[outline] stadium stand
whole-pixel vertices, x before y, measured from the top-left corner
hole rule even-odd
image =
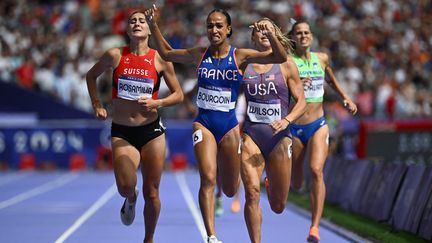
[[[396,158],[368,157],[367,146],[362,147],[361,161],[354,151],[358,148],[359,132],[363,122],[379,120],[391,127],[397,126],[392,122],[402,120],[409,124],[415,118],[430,127],[432,112],[432,54],[432,1],[369,0],[363,1],[328,0],[285,1],[277,0],[207,1],[165,0],[160,24],[172,47],[189,47],[198,44],[206,45],[205,29],[202,24],[206,16],[202,15],[217,6],[230,11],[235,27],[231,42],[237,46],[250,46],[249,25],[261,16],[271,17],[286,33],[291,27],[290,18],[308,20],[316,37],[313,49],[331,54],[335,73],[343,87],[359,106],[359,114],[352,119],[339,103],[333,108],[338,139],[336,149],[326,166],[327,201],[338,204],[347,210],[365,215],[399,229],[413,232],[428,240],[432,240],[432,135],[431,129],[410,128],[401,132],[392,129],[373,133],[377,141],[388,135],[388,141],[376,142],[374,149],[382,154],[395,155]],[[97,150],[109,140],[107,125],[84,121],[93,119],[91,105],[88,97],[84,75],[105,49],[125,43],[123,21],[130,9],[142,6],[143,1],[123,0],[18,1],[4,0],[0,2],[0,109],[0,170],[19,169],[21,155],[34,151],[36,168],[44,161],[54,161],[59,168],[68,168],[72,154],[83,153],[87,168],[93,168],[97,161],[99,168],[110,169],[110,161],[105,159],[109,151]],[[190,115],[185,107],[179,105],[162,111],[162,118],[169,119],[167,137],[171,156],[180,154],[180,167],[184,167],[184,161],[193,166],[195,162],[190,144],[177,139],[190,137]],[[104,105],[109,108],[111,77],[107,72],[98,82]],[[178,77],[184,88],[194,82],[190,66],[175,65]],[[58,121],[54,124],[46,121],[58,118],[80,120],[71,122]],[[326,100],[335,101],[336,97],[330,90],[326,90]],[[167,91],[166,87],[161,87],[160,95]],[[395,143],[398,148],[384,146]],[[47,144],[51,145],[47,151],[43,150]]]

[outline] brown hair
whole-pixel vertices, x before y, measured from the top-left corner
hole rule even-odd
[[[308,22],[305,20],[297,20],[299,21],[295,21],[295,22],[291,28],[291,30],[287,33],[284,35],[290,40],[291,44],[292,47],[294,51],[296,48],[295,42],[292,37],[294,33],[295,28],[300,24],[302,24],[303,23],[308,25],[309,26],[310,26]]]
[[[145,13],[145,9],[141,8],[140,9],[136,9],[132,11],[130,11],[129,15],[128,13],[127,23],[129,23],[130,19],[133,15],[137,13],[141,13],[143,14]]]

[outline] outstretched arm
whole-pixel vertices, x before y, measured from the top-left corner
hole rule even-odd
[[[196,62],[200,57],[200,55],[197,59],[197,53],[202,48],[180,49],[173,49],[166,40],[163,36],[156,21],[159,11],[154,4],[153,7],[145,11],[146,20],[149,26],[152,35],[155,41],[156,47],[161,57],[166,61],[176,62],[181,63],[191,63]]]
[[[326,80],[331,87],[343,98],[343,104],[353,115],[356,114],[357,110],[357,106],[345,92],[334,74],[332,69],[329,64],[329,57],[327,54],[323,53],[317,53],[318,56],[324,67],[326,74],[326,75],[330,78]]]

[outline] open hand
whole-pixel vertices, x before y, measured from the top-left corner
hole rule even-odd
[[[152,8],[150,8],[144,11],[144,14],[146,18],[147,23],[151,24],[155,23],[156,15],[158,14],[158,10],[155,4],[154,5],[153,3]]]

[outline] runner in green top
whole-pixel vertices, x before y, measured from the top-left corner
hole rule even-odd
[[[291,30],[288,34],[293,41],[295,50],[292,56],[296,64],[299,71],[299,75],[304,84],[305,97],[307,102],[307,108],[305,113],[289,127],[293,136],[293,150],[292,187],[295,189],[301,189],[303,182],[303,161],[308,150],[309,166],[311,171],[312,181],[310,194],[311,198],[312,217],[310,231],[307,240],[310,242],[319,242],[320,238],[318,230],[320,219],[322,214],[326,191],[323,176],[323,170],[325,161],[328,154],[329,129],[325,121],[323,107],[324,85],[325,75],[329,76],[327,81],[330,85],[343,99],[344,106],[354,115],[357,111],[356,106],[343,90],[334,75],[332,70],[329,65],[330,60],[328,55],[324,53],[310,51],[313,40],[313,36],[308,23],[303,21],[299,21],[294,24]]]
[[[296,53],[293,54],[292,57],[297,66],[298,72],[299,70],[299,75],[301,79],[307,79],[310,81],[304,89],[306,100],[306,102],[310,103],[315,102],[322,102],[324,94],[324,83],[325,73],[320,63],[317,53],[310,52],[310,60],[304,59]]]

